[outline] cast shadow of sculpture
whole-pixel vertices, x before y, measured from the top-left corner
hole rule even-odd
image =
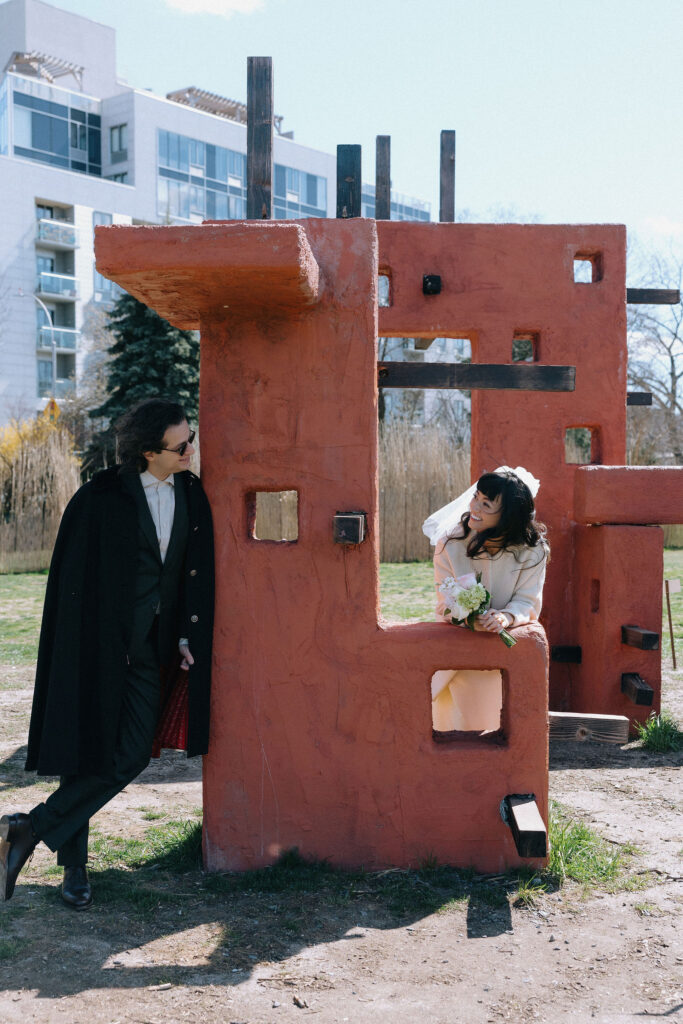
[[[96,904],[88,914],[76,917],[60,905],[56,886],[19,884],[8,923],[11,934],[23,941],[24,921],[32,947],[22,975],[22,985],[37,989],[40,998],[56,998],[94,989],[143,988],[164,981],[176,985],[231,987],[245,982],[262,963],[272,966],[272,977],[261,977],[259,983],[276,988],[286,984],[278,967],[307,948],[341,942],[359,943],[368,929],[411,932],[438,910],[460,915],[463,902],[467,902],[466,940],[500,935],[512,929],[509,898],[519,883],[514,876],[488,877],[444,867],[419,871],[341,872],[323,864],[306,864],[293,852],[284,856],[284,865],[255,872],[212,875],[167,869],[178,855],[177,848],[155,861],[152,856],[137,870],[92,870]],[[40,903],[40,916],[50,924],[36,934],[22,910]],[[17,968],[2,964],[0,985],[10,985]],[[169,958],[160,961],[159,945],[169,938]],[[60,949],[59,964],[43,967],[56,947]],[[198,831],[183,840],[196,851]],[[206,952],[207,925],[211,930],[212,951]]]

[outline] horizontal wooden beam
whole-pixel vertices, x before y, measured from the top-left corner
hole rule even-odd
[[[629,732],[629,720],[626,716],[593,714],[584,714],[568,712],[554,712],[550,711],[548,716],[549,724],[549,735],[551,739],[576,741],[583,742],[590,740],[621,745],[628,742]]]
[[[572,663],[581,664],[582,660],[582,650],[581,646],[575,645],[551,645],[551,661],[558,663]]]
[[[621,692],[635,704],[645,706],[653,706],[654,691],[652,687],[646,683],[638,673],[624,673],[621,677]]]
[[[526,858],[542,858],[547,856],[547,831],[533,795],[508,795],[503,799],[506,806],[506,821],[511,830],[519,856]]]
[[[627,303],[632,304],[665,304],[674,305],[680,303],[680,290],[676,289],[627,288]]]
[[[621,630],[621,642],[626,645],[645,650],[659,650],[659,633],[641,628],[633,625],[622,625]]]
[[[652,393],[648,392],[643,392],[629,391],[627,394],[627,406],[652,406]]]
[[[378,363],[378,383],[381,388],[408,388],[477,390],[481,389],[510,390],[552,391],[570,392],[575,390],[575,367],[557,365],[450,363],[430,362],[418,363],[395,361]]]

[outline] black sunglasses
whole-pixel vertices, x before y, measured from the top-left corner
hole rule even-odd
[[[174,453],[182,457],[189,446],[193,444],[196,435],[196,431],[191,431],[187,440],[183,442],[175,448],[161,448],[158,450]]]

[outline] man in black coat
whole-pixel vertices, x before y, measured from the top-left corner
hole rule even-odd
[[[120,464],[98,473],[75,494],[64,512],[50,566],[40,639],[26,769],[62,777],[58,789],[28,814],[5,815],[0,820],[0,901],[12,897],[17,876],[40,840],[58,854],[58,863],[64,866],[63,900],[76,909],[85,909],[93,902],[86,870],[89,818],[140,773],[148,764],[160,710],[160,668],[180,656],[189,678],[188,756],[206,753],[208,747],[210,679],[214,589],[213,533],[210,507],[198,478],[188,469],[194,437],[181,406],[164,399],[148,399],[133,407],[116,425]]]

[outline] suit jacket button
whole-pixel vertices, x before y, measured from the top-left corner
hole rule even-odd
[[[197,570],[195,569],[191,569],[189,575],[192,576],[196,576],[197,574]]]
[[[196,526],[193,528],[193,532],[198,532],[199,528],[200,527]]]
[[[194,623],[198,622],[198,616],[196,615],[192,615],[190,620],[193,624]]]

